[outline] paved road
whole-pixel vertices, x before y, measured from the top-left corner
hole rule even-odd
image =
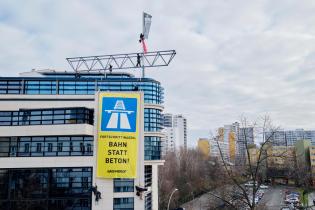
[[[185,208],[185,210],[208,210],[210,206],[213,207],[213,206],[217,207],[219,204],[223,204],[222,200],[218,198],[215,197],[209,193],[206,193],[198,197],[193,200],[182,205],[180,206]],[[218,195],[218,191],[217,193],[215,190],[211,193]]]
[[[288,190],[295,190],[295,188],[283,186],[272,186],[274,187],[269,187],[269,189],[265,190],[265,193],[262,199],[259,203],[262,205],[266,206],[266,209],[271,210],[280,210],[281,207],[284,206],[284,199],[285,191]],[[213,200],[213,196],[212,196],[208,194],[205,194],[181,206],[183,207],[187,210],[207,210],[210,202],[211,201]]]
[[[284,197],[286,188],[281,186],[276,186],[274,187],[269,187],[269,189],[265,190],[265,193],[263,197],[259,203],[266,206],[268,210],[280,210],[280,209],[284,204]]]
[[[185,208],[185,210],[207,210],[209,205],[209,201],[213,197],[208,194],[203,194],[203,195],[181,206]]]

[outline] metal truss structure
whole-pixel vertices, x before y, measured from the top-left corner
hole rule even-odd
[[[72,69],[77,73],[83,72],[98,71],[104,71],[108,70],[110,71],[120,69],[132,69],[139,68],[139,69],[151,67],[155,67],[168,66],[176,54],[176,50],[167,50],[165,51],[158,51],[143,53],[132,53],[122,54],[106,55],[94,56],[78,57],[66,58]]]

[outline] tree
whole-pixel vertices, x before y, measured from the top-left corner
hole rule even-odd
[[[223,169],[217,161],[209,158],[205,159],[203,155],[196,149],[181,149],[180,151],[174,152],[168,152],[165,158],[165,165],[159,169],[159,203],[160,209],[166,209],[170,194],[176,187],[178,190],[173,196],[171,202],[170,209],[178,207],[182,204],[187,202],[204,193],[214,189],[221,185],[224,181],[224,177],[222,177]]]
[[[229,159],[224,152],[219,141],[220,137],[215,137],[219,150],[221,162],[227,177],[225,191],[223,196],[217,193],[212,193],[213,196],[222,200],[228,209],[241,209],[245,208],[253,210],[257,210],[259,208],[255,202],[255,198],[261,184],[267,180],[268,160],[274,156],[274,154],[269,152],[272,147],[271,139],[275,132],[276,132],[280,129],[272,125],[270,118],[267,115],[251,124],[245,117],[242,117],[240,127],[235,132],[236,139],[238,147],[238,152],[234,162]],[[258,137],[257,133],[261,138],[260,146],[255,144],[254,139]],[[287,152],[277,154],[280,158],[287,157]],[[249,182],[253,185],[250,189],[249,189],[243,184]],[[267,130],[269,135],[266,136]]]

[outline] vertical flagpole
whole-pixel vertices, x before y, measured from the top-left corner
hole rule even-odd
[[[145,51],[144,53],[144,47],[143,49],[142,53],[143,51],[142,60],[142,78],[146,77],[145,76],[144,60],[144,55]],[[145,16],[143,11],[143,24],[142,25],[143,27],[142,30],[143,28],[142,33],[144,36],[145,28]],[[145,38],[144,37],[142,41],[144,41]]]
[[[151,17],[151,15],[144,12],[143,13],[143,27],[142,34],[140,36],[140,40],[142,43],[143,50],[142,53],[142,78],[146,77],[145,76],[145,71],[144,64],[145,60],[144,56],[146,52],[147,54],[147,48],[145,42],[146,38],[147,40],[148,38],[151,22],[152,15]]]

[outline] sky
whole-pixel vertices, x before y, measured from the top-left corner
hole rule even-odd
[[[149,51],[176,49],[177,54],[170,66],[147,70],[146,76],[159,80],[165,89],[165,112],[184,115],[188,122],[188,144],[195,147],[198,137],[208,137],[211,130],[239,120],[242,115],[253,121],[261,116],[269,115],[275,124],[283,128],[290,129],[300,128],[315,129],[315,1],[311,0],[197,0],[161,0],[157,1],[143,0],[124,1],[120,0],[110,1],[52,0],[36,0],[26,1],[0,0],[0,76],[17,76],[19,72],[41,69],[71,70],[64,58],[68,57],[137,52],[142,50],[138,41],[142,26],[142,12],[145,11],[153,16],[151,28],[147,43]],[[138,70],[129,70],[137,75]]]

